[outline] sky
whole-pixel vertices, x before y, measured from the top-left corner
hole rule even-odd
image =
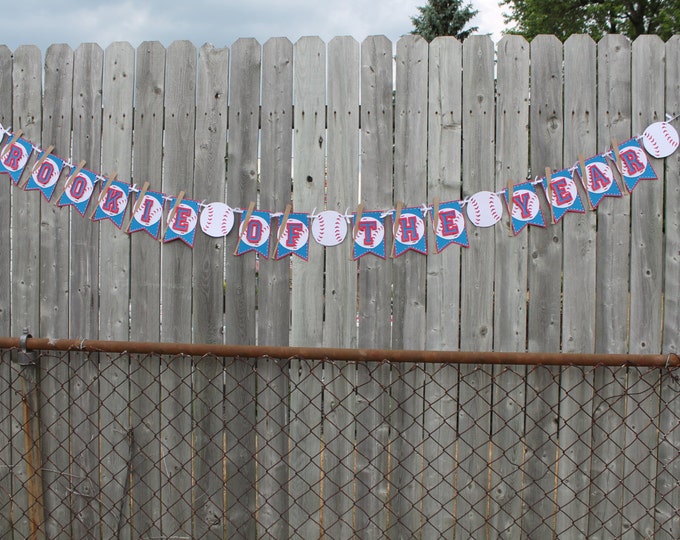
[[[159,41],[167,47],[174,40],[190,40],[198,47],[208,42],[217,47],[229,47],[239,38],[255,38],[262,44],[273,37],[286,37],[293,42],[304,36],[318,36],[327,41],[336,36],[351,36],[360,41],[371,35],[385,35],[394,42],[412,30],[411,17],[418,15],[417,7],[427,4],[427,0],[240,0],[86,0],[24,0],[3,11],[3,24],[0,31],[0,43],[13,50],[24,44],[36,45],[44,52],[52,43],[66,43],[75,49],[80,43],[95,42],[103,48],[116,41],[128,41],[136,48],[144,41]],[[472,6],[480,12],[471,23],[479,34],[490,34],[495,41],[500,40],[503,20],[498,0],[471,0]]]

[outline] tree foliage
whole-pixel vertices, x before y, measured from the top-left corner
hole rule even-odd
[[[596,40],[609,33],[623,34],[633,39],[642,34],[658,34],[663,40],[680,31],[680,0],[645,0],[639,1],[617,0],[597,0],[593,1],[577,0],[501,0],[500,4],[510,7],[510,12],[504,14],[506,24],[516,24],[509,32],[522,35],[530,39],[540,34],[553,34],[564,41],[571,34],[578,33],[589,34]]]
[[[471,3],[465,3],[461,0],[428,0],[428,4],[417,8],[421,14],[411,18],[414,28],[412,34],[422,35],[428,42],[439,36],[455,36],[461,41],[477,30],[477,27],[464,28],[479,11],[472,9]]]

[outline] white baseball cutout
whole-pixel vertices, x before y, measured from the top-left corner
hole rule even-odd
[[[489,227],[494,225],[500,221],[503,212],[501,198],[493,192],[485,191],[480,191],[469,198],[466,206],[466,210],[468,217],[473,224],[478,227]]]
[[[425,233],[425,225],[424,221],[422,217],[416,214],[410,213],[402,213],[400,218],[400,222],[397,231],[397,237],[400,243],[406,245],[415,245],[421,240]],[[401,218],[406,218],[415,219],[416,231],[416,238],[402,239],[402,231]]]
[[[573,206],[578,194],[575,182],[572,177],[552,175],[551,185],[555,184],[557,180],[564,180],[564,189],[568,195],[563,198],[566,199],[562,202],[559,201],[557,195],[552,187],[548,190],[550,194],[550,199],[551,205],[557,208],[563,208]]]
[[[679,138],[677,130],[667,122],[656,122],[647,127],[643,134],[643,143],[646,150],[650,155],[656,158],[664,158],[672,154],[678,148]]]
[[[445,239],[454,239],[459,237],[463,232],[465,225],[462,213],[455,209],[448,208],[446,209],[440,210],[437,228],[435,234],[439,237]],[[452,232],[448,232],[444,230],[444,220],[442,216],[451,216],[452,222],[453,220]]]
[[[105,196],[99,203],[99,207],[102,212],[108,216],[116,216],[122,212],[127,207],[128,197],[123,190],[114,186],[109,187],[109,191],[116,191],[121,193],[116,206],[117,212],[110,211],[104,206],[107,198]]]
[[[163,206],[155,197],[145,194],[136,211],[134,214],[134,218],[140,223],[149,226],[156,224],[162,218],[163,212]]]
[[[260,229],[261,233],[258,239],[253,242],[244,231],[245,221],[242,221],[239,227],[240,240],[250,247],[260,247],[268,241],[270,234],[270,226],[264,218],[253,214],[250,218],[249,223],[255,221],[260,222]]]
[[[220,202],[213,202],[204,207],[200,214],[200,225],[203,232],[207,235],[216,238],[225,236],[232,230],[234,223],[234,212],[227,204]]]
[[[312,223],[312,235],[316,242],[324,246],[330,247],[335,246],[343,242],[347,234],[347,223],[343,215],[336,211],[328,210],[320,213],[315,217]]]
[[[74,178],[70,185],[65,192],[66,197],[71,201],[76,204],[89,199],[93,192],[94,188],[94,184],[87,175],[80,174]]]
[[[177,209],[188,210],[191,212],[186,216],[187,230],[179,230],[174,227],[177,223],[177,213],[170,212],[168,216],[168,220],[167,224],[170,229],[177,234],[182,235],[187,235],[195,229],[198,219],[197,213],[191,206],[181,203]]]

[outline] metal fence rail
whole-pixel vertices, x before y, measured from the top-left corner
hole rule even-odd
[[[0,359],[0,538],[176,538],[586,538],[677,538],[680,530],[680,373],[677,367],[602,366],[483,365],[256,358],[69,351],[26,352],[16,348],[3,350]]]

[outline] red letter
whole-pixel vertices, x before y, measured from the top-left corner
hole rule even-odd
[[[640,162],[638,154],[633,149],[629,149],[619,153],[622,161],[624,163],[629,175],[634,176],[639,174],[643,172],[645,168],[644,164]]]
[[[605,191],[611,185],[611,181],[597,166],[593,166],[590,170],[591,175],[592,185],[591,191],[596,192],[601,191]]]
[[[519,193],[513,194],[512,200],[516,207],[520,208],[522,219],[529,219],[532,217],[530,211],[528,207],[530,196],[529,192],[524,191]]]
[[[457,222],[457,218],[458,212],[454,210],[440,212],[440,221],[442,224],[442,236],[452,236],[457,237],[459,234],[459,228]]]
[[[102,205],[102,209],[114,215],[119,213],[118,203],[123,194],[122,190],[111,188],[107,191],[105,200]]]
[[[12,145],[3,162],[6,168],[13,171],[17,171],[20,165],[19,161],[23,156],[23,149],[17,144]]]
[[[147,224],[150,222],[150,214],[153,207],[153,200],[149,198],[146,198],[143,203],[144,207],[142,215],[140,221]]]
[[[364,245],[369,246],[373,246],[374,241],[373,237],[373,233],[377,228],[377,224],[373,219],[364,221],[364,220],[360,221],[359,228],[364,236]]]
[[[561,177],[554,180],[550,185],[552,191],[555,198],[555,204],[558,206],[564,206],[572,204],[573,198],[567,187],[568,185],[567,178]]]
[[[255,245],[259,244],[261,240],[262,234],[262,225],[260,221],[251,219],[248,223],[246,229],[246,238],[248,243]]]
[[[302,223],[295,221],[287,221],[286,225],[286,229],[287,237],[285,243],[286,247],[295,247],[297,241],[302,235],[303,226]]]
[[[53,163],[49,161],[44,161],[41,165],[38,171],[36,172],[34,177],[36,181],[44,186],[48,184],[54,173],[55,169]]]
[[[87,178],[79,174],[71,183],[69,190],[73,200],[79,200],[83,195],[87,186]]]
[[[176,212],[172,229],[181,233],[185,233],[189,232],[189,224],[188,219],[191,215],[193,211],[189,208],[179,206]]]
[[[418,240],[417,225],[416,216],[412,215],[406,216],[400,216],[399,223],[400,221],[401,242],[405,243],[409,242],[415,242]]]

